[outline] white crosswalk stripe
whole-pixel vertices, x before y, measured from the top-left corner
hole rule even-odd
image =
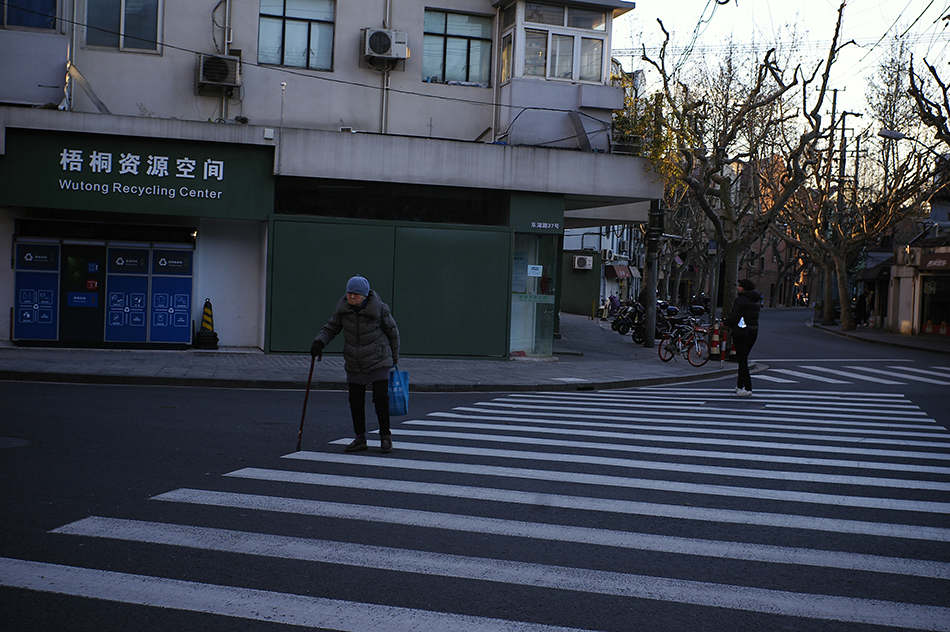
[[[442,632],[446,630],[463,630],[475,632],[496,632],[501,629],[513,629],[525,632],[584,632],[580,629],[543,625],[519,624],[515,628],[509,621],[318,598],[230,586],[225,586],[11,559],[0,557],[0,585],[134,604],[189,611],[313,628],[353,632],[364,632],[383,629],[395,632]],[[883,612],[880,616],[893,618],[893,613]]]
[[[391,455],[341,453],[348,439],[334,440],[328,449],[287,454],[269,467],[244,467],[199,487],[174,489],[157,495],[149,520],[118,516],[91,516],[54,529],[51,537],[182,549],[278,564],[327,565],[377,573],[468,582],[465,590],[537,590],[532,599],[583,593],[593,609],[616,598],[637,599],[645,612],[651,602],[757,613],[759,617],[777,616],[775,627],[820,630],[830,622],[950,632],[945,586],[950,579],[950,434],[900,394],[760,389],[752,400],[730,397],[728,390],[697,386],[582,393],[517,393],[405,420],[394,427],[395,450]],[[572,628],[554,607],[544,620],[520,621],[513,608],[502,617],[339,600],[335,594],[294,594],[261,586],[227,585],[37,561],[0,558],[0,586],[230,617],[333,630],[582,632],[627,630],[630,622],[610,619]],[[806,367],[778,371],[784,375],[841,384],[843,378],[889,384],[905,374],[935,381],[930,370]],[[235,529],[227,517],[237,513],[262,518],[247,524],[287,524],[307,520],[306,535]],[[385,546],[324,536],[338,532],[318,525],[335,525],[357,534],[377,524],[391,534]],[[486,538],[507,542],[522,554],[512,560],[466,544]],[[539,551],[587,551],[567,565]],[[633,569],[628,566],[629,554],[661,556]],[[185,519],[191,508],[202,508],[202,524]],[[360,490],[359,498],[338,502],[348,490]]]
[[[776,368],[770,370],[795,377],[813,380],[831,384],[845,384],[849,383],[848,381],[807,373],[790,369]]]
[[[759,379],[772,383],[794,383],[800,380],[812,380],[832,384],[837,384],[869,382],[885,385],[902,385],[912,381],[938,385],[950,385],[950,376],[943,367],[935,366],[925,369],[904,365],[891,365],[882,369],[864,365],[848,364],[854,360],[838,362],[844,365],[840,368],[809,364],[804,361],[792,368],[769,366],[768,370],[755,374],[755,379]],[[778,373],[787,377],[779,377],[774,373]],[[894,362],[885,360],[880,362]],[[799,380],[787,379],[791,377]]]
[[[849,366],[848,368],[882,375],[893,376],[900,376],[901,379],[938,385],[950,385],[950,381],[944,380],[939,380],[910,374],[903,372],[904,368],[899,366],[888,367],[889,370],[874,369],[869,367],[855,366]]]
[[[827,367],[813,366],[804,366],[800,367],[807,370],[823,372],[848,378],[872,382],[882,384],[896,385],[904,383],[902,382],[858,374],[859,373],[838,370]]]
[[[796,381],[779,377],[764,373],[756,373],[756,380],[764,380],[769,382],[778,383],[797,383]]]

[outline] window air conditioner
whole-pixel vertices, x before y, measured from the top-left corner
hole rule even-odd
[[[219,95],[228,93],[234,89],[241,86],[241,77],[240,58],[228,56],[198,54],[196,70],[196,93],[200,95]]]
[[[579,270],[589,270],[593,268],[593,257],[589,256],[575,255],[573,259],[573,268]]]
[[[408,32],[385,29],[364,28],[363,33],[363,49],[365,57],[403,60],[408,58]]]

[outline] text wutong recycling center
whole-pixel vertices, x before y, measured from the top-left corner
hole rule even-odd
[[[103,195],[113,194],[143,196],[161,196],[173,199],[178,196],[190,198],[220,199],[225,192],[211,189],[198,189],[187,186],[171,187],[157,184],[142,186],[114,182],[110,184],[60,179],[59,184],[61,190],[99,193]],[[145,175],[156,177],[169,177],[169,158],[164,156],[155,156],[149,155]],[[64,171],[82,171],[84,164],[81,150],[64,149],[60,157],[60,162]],[[89,167],[95,173],[112,173],[112,153],[91,152]],[[208,159],[203,163],[203,180],[223,181],[224,176],[224,161]],[[127,174],[138,177],[141,159],[138,155],[122,153],[119,162],[119,175]],[[175,160],[176,171],[174,177],[194,179],[197,161],[186,157]]]

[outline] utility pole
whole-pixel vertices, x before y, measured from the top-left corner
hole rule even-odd
[[[660,200],[652,200],[649,213],[649,219],[647,235],[646,268],[647,272],[646,276],[645,291],[647,299],[644,306],[645,311],[644,330],[644,347],[653,348],[655,343],[656,311],[656,293],[658,273],[658,267],[657,263],[659,247],[659,243],[662,238],[664,219],[664,214],[660,204]]]
[[[862,117],[862,114],[848,111],[842,112],[842,127],[841,134],[837,199],[836,204],[837,218],[840,223],[843,218],[844,204],[844,200],[842,192],[846,170],[846,116]],[[855,177],[855,188],[856,186],[856,175]]]

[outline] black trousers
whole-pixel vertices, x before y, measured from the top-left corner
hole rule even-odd
[[[376,412],[381,436],[391,435],[388,396],[388,380],[372,381],[372,399]],[[349,383],[349,402],[353,423],[354,431],[357,436],[365,435],[366,429],[365,395],[368,385]]]
[[[748,363],[749,354],[757,339],[757,327],[747,327],[742,329],[736,329],[733,335],[733,342],[736,352],[738,364],[738,373],[737,388],[744,389],[751,392],[752,386]]]

